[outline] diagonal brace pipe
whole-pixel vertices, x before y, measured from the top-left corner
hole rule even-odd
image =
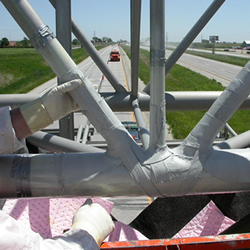
[[[114,88],[117,92],[126,92],[126,90],[121,84],[120,85],[118,80],[106,65],[100,57],[95,47],[94,46],[85,35],[80,28],[73,18],[71,19],[72,27],[72,31],[77,38],[99,68]],[[53,7],[56,9],[56,0],[49,0]]]

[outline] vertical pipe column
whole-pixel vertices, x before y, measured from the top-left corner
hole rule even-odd
[[[56,35],[58,40],[64,48],[69,55],[72,56],[71,48],[71,25],[71,0],[56,0]],[[66,116],[59,121],[59,124],[60,136],[69,139],[73,140],[74,138],[74,118],[73,113],[71,113]],[[63,82],[58,77],[58,85],[62,84]]]
[[[132,96],[133,98],[137,98],[138,92],[138,84],[139,68],[139,64],[140,36],[140,29],[141,9],[141,0],[131,0],[131,51],[131,74],[132,92]]]
[[[173,52],[168,59],[165,66],[165,73],[167,76],[167,74],[182,55],[190,45],[200,32],[206,25],[221,6],[225,1],[226,0],[214,0],[213,2],[191,29],[178,46]],[[150,83],[144,88],[144,92],[148,93],[150,89]]]
[[[150,83],[151,81],[150,88],[150,128],[150,150],[154,150],[165,147],[165,126],[166,118],[165,95],[165,34],[165,0],[151,0],[150,3]]]

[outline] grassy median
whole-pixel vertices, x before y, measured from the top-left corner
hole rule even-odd
[[[189,50],[185,53],[191,54],[197,56],[203,57],[209,59],[214,60],[231,64],[243,67],[246,65],[249,60],[247,58],[243,58],[234,56],[223,55],[210,53],[194,51]]]
[[[165,85],[165,91],[223,91],[224,87],[220,83],[215,80],[210,79],[198,73],[192,71],[177,64],[170,70],[166,78]],[[166,112],[166,119],[171,128],[174,139],[184,139],[199,121],[205,113],[205,111],[178,111],[173,112]],[[230,119],[229,124],[238,134],[250,130],[248,126],[250,119],[250,111],[237,111],[234,116]],[[150,80],[150,55],[149,51],[143,50],[141,48],[140,52],[139,77],[144,83],[148,83]],[[130,47],[124,45],[123,48],[130,58]]]

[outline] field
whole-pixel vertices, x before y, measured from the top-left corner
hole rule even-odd
[[[6,48],[4,49],[0,49],[0,94],[26,93],[38,86],[56,76],[48,65],[40,55],[34,48]],[[78,63],[85,59],[88,55],[84,49],[80,48],[72,50],[72,55],[74,62]]]

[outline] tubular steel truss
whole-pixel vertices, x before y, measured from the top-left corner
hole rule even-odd
[[[140,18],[141,1],[131,0],[131,37],[132,93],[127,92],[99,57],[95,49],[73,19],[68,14],[66,22],[71,22],[73,32],[114,88],[116,93],[107,93],[102,96],[96,91],[92,84],[79,69],[62,46],[65,41],[58,41],[48,27],[36,13],[27,0],[1,0],[4,5],[29,38],[33,45],[51,67],[61,82],[77,79],[81,79],[83,83],[77,90],[73,90],[71,94],[91,123],[106,141],[108,150],[104,151],[87,145],[80,145],[76,142],[67,143],[69,140],[53,137],[47,144],[56,151],[83,152],[51,155],[6,155],[0,157],[0,197],[83,196],[138,196],[143,195],[154,196],[177,196],[190,194],[219,193],[250,190],[250,149],[239,149],[247,144],[240,136],[235,138],[232,144],[229,139],[225,150],[225,144],[213,148],[213,142],[216,136],[235,112],[244,102],[245,108],[249,108],[249,100],[245,101],[250,93],[250,62],[246,65],[220,96],[217,92],[206,93],[202,92],[200,96],[193,92],[188,94],[184,92],[172,93],[165,93],[165,76],[222,4],[223,0],[215,0],[190,31],[165,63],[165,29],[164,25],[165,13],[165,0],[150,1],[150,53],[151,57],[150,82],[145,89],[145,93],[138,93],[138,78]],[[209,108],[206,114],[180,145],[173,149],[169,149],[165,140],[165,121],[166,105],[173,110],[195,109],[198,105],[197,101],[201,104],[199,108]],[[133,110],[139,127],[141,131],[143,148],[135,142],[110,108],[121,111]],[[17,95],[13,96],[8,96],[1,98],[1,105],[10,104],[14,102],[10,97],[15,97],[15,102],[20,104],[38,96]],[[150,130],[148,130],[140,112],[150,109]],[[68,1],[50,0],[53,6],[59,11],[65,10],[63,5]],[[43,138],[47,136],[39,133],[32,139],[35,144],[43,143]]]

